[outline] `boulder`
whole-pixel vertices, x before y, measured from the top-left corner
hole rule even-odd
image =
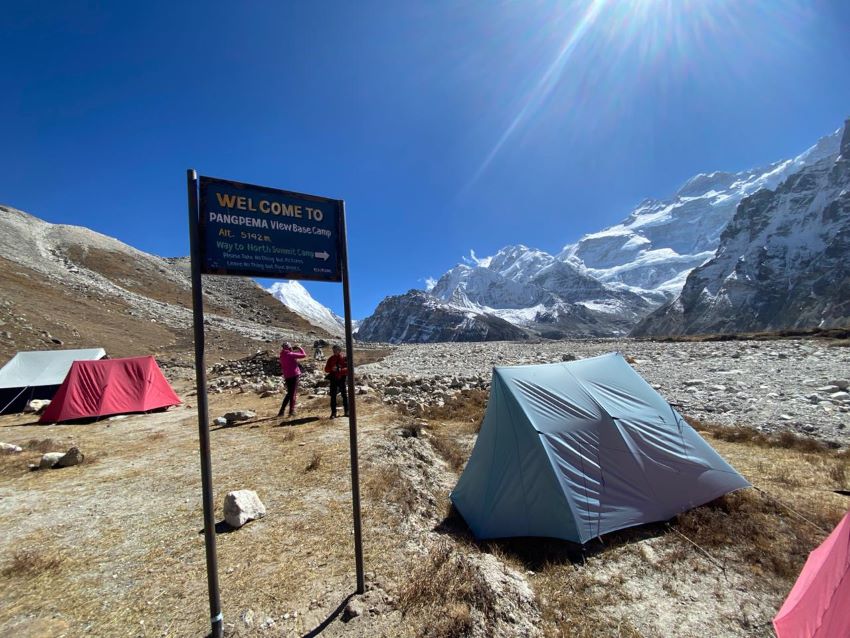
[[[51,400],[33,399],[27,403],[23,411],[26,413],[31,413],[40,414],[51,402]]]
[[[39,469],[47,469],[52,468],[57,465],[59,461],[65,454],[61,452],[49,452],[44,454],[43,455],[39,463]]]
[[[239,528],[249,521],[261,518],[266,515],[266,509],[256,493],[252,490],[238,490],[227,493],[224,502],[224,512],[225,520],[232,528]]]
[[[81,464],[84,459],[84,455],[77,446],[73,446],[60,458],[56,464],[57,467],[68,467]]]
[[[240,410],[242,411],[229,412],[224,415],[224,418],[227,422],[227,424],[231,424],[239,422],[246,421],[250,420],[256,417],[256,412],[249,410]]]

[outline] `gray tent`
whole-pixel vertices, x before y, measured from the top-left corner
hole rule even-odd
[[[18,352],[0,371],[0,414],[20,412],[31,399],[51,399],[64,380],[73,362],[77,360],[96,360],[104,358],[107,354],[103,348],[86,349]]]
[[[634,525],[663,520],[750,484],[720,457],[618,353],[566,363],[495,368],[484,420],[472,454],[450,498],[478,539],[526,536],[558,538],[581,543],[603,534]]]

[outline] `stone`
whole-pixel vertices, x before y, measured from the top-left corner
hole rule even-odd
[[[51,402],[51,400],[33,399],[27,403],[23,411],[26,413],[31,413],[40,414]]]
[[[39,469],[46,469],[53,468],[65,454],[61,452],[49,452],[44,454],[43,455],[39,463]]]
[[[225,498],[224,503],[224,512],[225,520],[232,528],[239,528],[249,521],[261,518],[266,515],[266,508],[254,490],[237,490],[228,493]]]
[[[256,417],[256,412],[249,410],[240,410],[242,411],[229,412],[224,415],[224,419],[226,420],[227,424],[237,423],[238,422],[247,421]]]
[[[850,387],[850,380],[844,379],[840,379],[838,380],[834,380],[830,381],[830,385],[836,386],[843,391],[847,391]]]
[[[850,393],[844,391],[835,392],[830,395],[830,399],[834,401],[845,401],[850,398]]]
[[[216,426],[225,426],[229,423],[225,417],[218,417],[213,420],[213,424]]]
[[[81,464],[84,460],[84,455],[77,446],[73,446],[60,458],[56,464],[57,467],[68,467]]]
[[[840,391],[840,387],[838,385],[830,384],[831,385],[822,386],[815,389],[819,392],[830,394],[835,392]]]
[[[354,618],[364,615],[367,611],[365,606],[362,601],[357,598],[354,598],[348,602],[342,614],[342,621],[347,623]]]
[[[705,385],[706,381],[702,379],[692,379],[688,380],[685,380],[682,384],[688,387]]]
[[[14,454],[22,452],[22,448],[16,444],[4,443],[0,443],[0,452],[8,454]]]

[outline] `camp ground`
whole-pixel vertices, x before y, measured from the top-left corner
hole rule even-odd
[[[478,539],[530,536],[552,537],[581,543],[622,528],[666,519],[737,489],[748,487],[750,483],[728,465],[624,359],[617,353],[571,362],[541,365],[494,368],[487,410],[472,455],[451,497],[454,504]]]
[[[106,352],[102,347],[89,349],[78,349],[18,352],[0,371],[0,414],[21,412],[32,399],[52,399],[64,380],[74,361],[99,360],[106,356]]]
[[[181,402],[162,373],[153,356],[92,361],[75,361],[53,399],[39,419],[40,424],[97,418],[124,413],[146,412],[176,405]]]

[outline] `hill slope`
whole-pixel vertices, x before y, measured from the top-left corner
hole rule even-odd
[[[104,346],[111,356],[189,352],[193,351],[190,267],[189,258],[163,258],[145,253],[117,240],[82,227],[51,224],[14,208],[0,206],[0,336],[0,359],[7,359],[18,350]],[[209,355],[215,352],[238,354],[254,351],[258,344],[275,342],[286,336],[323,332],[292,312],[249,278],[205,276],[203,280]]]

